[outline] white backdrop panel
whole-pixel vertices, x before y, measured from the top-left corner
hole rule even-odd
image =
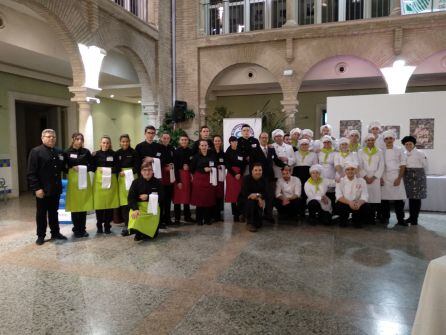
[[[410,93],[399,95],[390,95],[386,94],[354,96],[332,97],[327,97],[327,105],[328,123],[333,126],[333,135],[338,138],[340,120],[361,120],[362,124],[362,135],[366,134],[368,125],[371,121],[378,120],[383,125],[401,125],[401,137],[409,135],[410,119],[425,118],[435,118],[434,137],[434,149],[430,150],[423,150],[427,155],[429,163],[427,173],[435,175],[446,175],[446,157],[444,149],[444,145],[446,142],[446,92],[442,91],[432,92]]]
[[[224,148],[225,151],[229,146],[228,142],[231,135],[232,136],[241,137],[241,125],[246,124],[250,125],[253,132],[254,137],[258,138],[262,130],[262,123],[261,118],[223,118]]]

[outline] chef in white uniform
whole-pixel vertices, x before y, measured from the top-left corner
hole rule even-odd
[[[336,172],[334,164],[335,151],[333,148],[333,140],[331,136],[325,134],[321,139],[323,146],[321,150],[318,155],[318,162],[322,167],[321,176],[325,179],[329,181],[334,185],[335,175],[336,177]],[[329,187],[327,191],[327,195],[334,205],[335,202],[335,187]]]
[[[335,179],[337,183],[345,175],[344,172],[345,165],[349,162],[357,166],[359,165],[358,156],[356,152],[351,152],[349,147],[350,143],[349,139],[344,137],[339,139],[338,143],[339,145],[339,151],[335,155],[334,159],[334,163],[336,171],[336,175]]]
[[[394,201],[395,211],[399,225],[407,226],[408,225],[404,220],[404,204],[406,197],[406,193],[403,178],[405,172],[406,162],[406,157],[402,148],[394,145],[394,142],[396,137],[393,131],[389,130],[382,134],[386,147],[383,152],[385,166],[383,175],[381,179],[381,195],[382,219],[383,223],[388,223],[390,216],[390,201]]]
[[[385,146],[384,140],[382,134],[381,136],[382,127],[379,121],[372,121],[369,125],[368,130],[369,128],[369,133],[373,134],[375,137],[375,144],[379,149],[384,150]]]
[[[384,159],[382,150],[381,150],[375,146],[375,136],[370,133],[365,136],[365,147],[359,151],[358,156],[360,164],[359,167],[360,171],[359,174],[366,182],[368,190],[368,202],[371,206],[373,221],[376,217],[376,214],[380,211],[381,199],[381,188],[380,181],[384,171]]]
[[[275,129],[272,133],[272,137],[274,141],[272,145],[276,152],[278,158],[284,162],[287,166],[293,167],[295,163],[294,151],[291,145],[285,144],[283,140],[284,138],[284,134],[283,130],[279,129]],[[273,167],[275,178],[281,178],[282,175],[281,168],[275,165]]]

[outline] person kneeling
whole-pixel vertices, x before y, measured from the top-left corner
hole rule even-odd
[[[296,177],[291,175],[291,167],[287,166],[282,168],[282,177],[277,180],[276,187],[274,205],[277,209],[279,214],[279,219],[284,218],[290,219],[291,218],[296,217],[300,206],[301,196],[301,189],[302,191],[301,181]]]
[[[310,224],[314,225],[317,221],[317,218],[323,223],[327,225],[331,223],[331,219],[332,207],[330,199],[326,195],[327,190],[330,185],[329,181],[321,177],[322,166],[318,164],[314,164],[310,169],[310,177],[304,186],[305,192],[307,196],[307,204],[309,212],[309,216]]]
[[[349,215],[352,212],[352,219],[353,223],[356,228],[361,228],[362,226],[361,222],[370,223],[372,218],[371,207],[367,202],[368,200],[368,191],[366,181],[362,178],[357,178],[356,173],[357,165],[348,162],[344,168],[345,175],[336,186],[337,209],[340,217],[340,226],[346,226]]]
[[[141,176],[132,182],[128,195],[128,203],[130,210],[129,229],[130,233],[135,233],[135,241],[146,240],[150,238],[154,238],[158,235],[160,216],[160,209],[158,203],[158,199],[163,199],[163,188],[160,181],[154,177],[153,167],[150,163],[143,163],[141,167]]]
[[[265,207],[265,203],[268,199],[267,183],[266,179],[262,175],[263,172],[261,163],[254,163],[252,166],[251,174],[244,177],[241,192],[239,196],[239,208],[242,208],[246,218],[247,224],[247,229],[252,232],[256,232],[258,228],[260,228],[262,224],[262,215]]]

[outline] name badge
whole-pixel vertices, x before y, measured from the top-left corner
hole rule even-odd
[[[108,156],[106,159],[107,162],[111,162],[115,160],[114,159],[112,156]]]
[[[156,154],[157,157],[160,157],[161,155],[160,151],[159,153],[158,151]]]
[[[193,158],[193,156],[189,156],[189,160],[192,160]]]
[[[77,154],[70,154],[70,158],[76,158],[74,159],[78,158],[78,155]]]
[[[220,157],[219,162],[224,162],[224,160],[225,159],[221,158]]]
[[[212,161],[210,161],[209,164],[210,167],[213,167],[214,166],[214,162]]]
[[[242,161],[243,159],[243,157],[239,156],[237,157],[239,161]]]
[[[256,148],[257,146],[257,144],[252,144],[251,146],[252,148]]]
[[[63,155],[59,155],[59,160],[63,161],[64,159]]]

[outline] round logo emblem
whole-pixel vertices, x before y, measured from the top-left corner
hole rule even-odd
[[[236,125],[235,125],[231,131],[231,136],[234,136],[238,138],[242,136],[241,130],[242,132],[242,125],[245,123],[241,123]],[[251,126],[250,129],[250,136],[254,136],[254,131]]]

